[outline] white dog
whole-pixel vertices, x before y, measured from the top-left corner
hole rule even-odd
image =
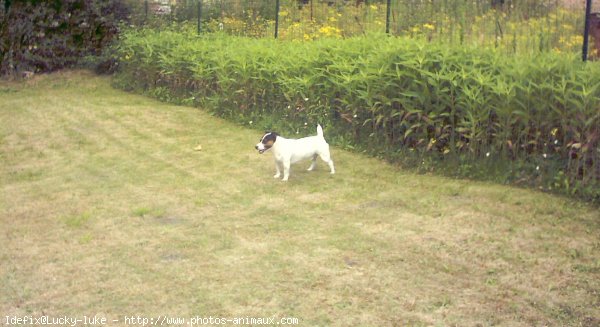
[[[279,178],[283,168],[283,176],[282,181],[287,181],[289,176],[290,166],[291,164],[302,160],[312,158],[312,163],[307,171],[312,171],[316,165],[316,158],[318,156],[329,165],[331,175],[335,173],[334,165],[330,156],[329,145],[325,140],[323,134],[323,130],[321,126],[317,124],[317,135],[298,139],[287,139],[274,132],[266,132],[262,137],[260,141],[255,147],[261,154],[272,148],[275,161],[276,171],[274,178]]]

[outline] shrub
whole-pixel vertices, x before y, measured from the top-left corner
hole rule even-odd
[[[339,40],[324,39],[312,42],[284,42],[267,39],[259,40],[221,35],[199,38],[181,32],[142,30],[125,32],[117,50],[121,62],[120,85],[129,88],[161,93],[161,98],[207,108],[217,115],[243,123],[278,129],[286,133],[304,133],[304,126],[312,127],[318,122],[327,126],[329,137],[336,143],[420,167],[424,170],[452,168],[453,173],[533,186],[548,190],[557,189],[591,199],[600,200],[600,64],[584,63],[573,57],[551,53],[507,57],[496,51],[472,48],[442,46],[416,40],[375,35]]]
[[[13,0],[5,2],[5,10],[0,18],[0,75],[15,74],[26,72],[47,72],[71,66],[87,55],[99,55],[102,50],[115,36],[119,32],[118,23],[127,17],[128,11],[124,5],[118,0],[103,1],[99,0],[62,0],[52,1],[30,0]]]

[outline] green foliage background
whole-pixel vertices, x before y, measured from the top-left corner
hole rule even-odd
[[[99,55],[104,47],[119,33],[119,22],[127,19],[129,9],[119,0],[59,0],[51,1],[29,0],[13,0],[5,1],[0,12],[0,75],[13,75],[25,72],[48,72],[71,66],[87,55]]]
[[[552,53],[509,57],[488,49],[441,46],[415,40],[374,35],[343,40],[322,40],[311,42],[284,42],[267,39],[260,40],[220,35],[197,37],[190,33],[146,29],[124,33],[117,50],[120,62],[119,86],[127,89],[144,91],[163,100],[206,108],[215,114],[248,125],[278,130],[285,135],[305,135],[313,133],[315,123],[325,124],[329,139],[338,145],[362,151],[426,171],[442,171],[454,175],[474,177],[568,193],[596,201],[600,200],[600,64],[579,62],[578,58]]]

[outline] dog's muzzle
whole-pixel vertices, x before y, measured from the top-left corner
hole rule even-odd
[[[256,144],[255,149],[258,150],[259,154],[263,154],[265,151],[269,149],[269,148],[263,146],[263,148],[259,148],[258,144],[257,146]]]

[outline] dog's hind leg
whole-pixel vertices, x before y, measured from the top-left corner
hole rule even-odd
[[[310,166],[307,170],[310,171],[314,170],[314,169],[316,166],[316,160],[318,155],[316,153],[312,158],[312,162]]]
[[[330,174],[335,174],[335,170],[333,162],[330,158],[327,162],[328,165],[330,169]]]
[[[329,151],[324,151],[320,153],[319,152],[319,157],[328,164],[328,165],[330,169],[330,174],[335,174],[335,170],[333,161],[331,159]]]

